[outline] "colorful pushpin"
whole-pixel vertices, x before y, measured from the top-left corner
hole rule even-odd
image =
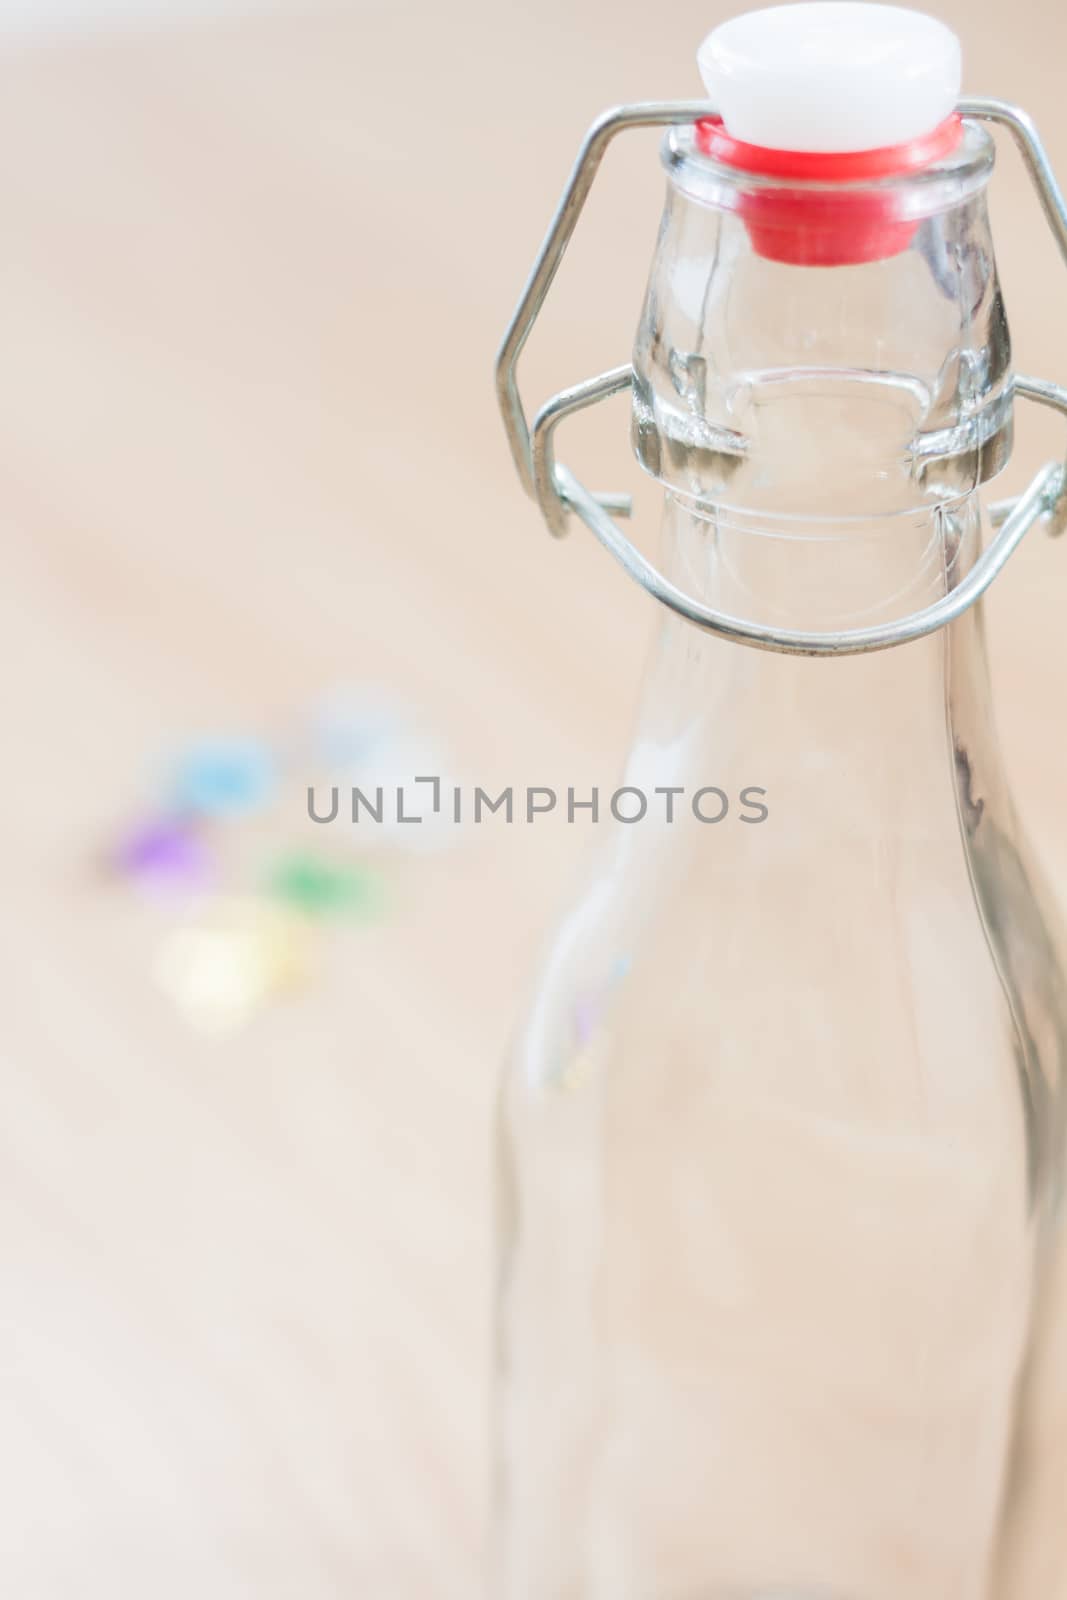
[[[373,685],[339,688],[321,700],[310,717],[314,751],[330,782],[358,787],[380,815],[373,820],[364,808],[337,830],[336,837],[361,849],[386,844],[411,851],[440,848],[458,832],[454,790],[446,775],[446,751],[415,714],[389,691]],[[347,808],[340,814],[349,819]]]
[[[112,858],[113,866],[121,873],[148,887],[174,891],[195,891],[206,887],[214,874],[214,862],[206,843],[183,818],[161,818],[135,827],[120,844]]]
[[[204,815],[231,816],[262,808],[272,797],[276,779],[274,759],[265,745],[256,739],[236,738],[203,740],[185,752],[175,767],[171,788],[172,799],[179,808]]]
[[[382,881],[379,875],[366,869],[346,865],[336,866],[309,854],[295,853],[282,858],[268,879],[268,891],[279,900],[309,916],[354,915],[366,920],[380,915],[382,907]]]
[[[159,985],[193,1026],[210,1033],[226,1033],[246,1024],[268,1000],[302,982],[309,970],[308,934],[306,924],[256,900],[219,902],[207,918],[173,931],[160,950],[154,974]]]
[[[374,685],[341,685],[321,697],[310,716],[310,728],[315,754],[331,772],[347,772],[380,760],[391,745],[407,736],[415,722],[410,709],[390,692]]]

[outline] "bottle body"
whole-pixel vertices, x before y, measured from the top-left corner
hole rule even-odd
[[[945,631],[884,654],[820,660],[741,648],[664,617],[622,783],[658,799],[640,823],[605,822],[587,879],[559,925],[504,1080],[500,1111],[497,1467],[499,1591],[504,1600],[710,1600],[790,1594],[801,1600],[986,1600],[1023,1600],[1005,1566],[1005,1516],[1027,1516],[1019,1404],[1033,1358],[1035,1308],[1056,1261],[1067,1005],[1049,913],[1025,859],[992,732],[979,616],[973,611]],[[740,238],[741,220],[675,180],[635,356],[635,444],[666,490],[663,563],[670,579],[715,608],[775,627],[827,631],[907,615],[956,587],[987,536],[979,489],[1010,441],[1006,342],[982,206],[972,187],[917,236],[912,259],[797,280],[775,272],[760,315],[746,297],[765,269]],[[911,275],[926,284],[925,333],[890,361],[873,311]]]
[[[673,823],[612,824],[587,884],[563,922],[507,1075],[501,1109],[500,1449],[506,1596],[592,1600],[771,1593],[973,1600],[986,1594],[1006,1492],[1017,1396],[1056,1185],[1064,1006],[1055,949],[1022,857],[988,729],[978,617],[969,616],[944,633],[887,655],[826,661],[744,652],[665,619],[641,731],[624,780],[638,788],[716,786],[732,801],[726,818],[707,824],[680,808]],[[710,535],[675,505],[667,517],[673,569],[694,580],[694,542]],[[754,785],[765,791],[766,819],[747,822],[733,802]],[[736,594],[737,574],[708,582],[715,602]]]

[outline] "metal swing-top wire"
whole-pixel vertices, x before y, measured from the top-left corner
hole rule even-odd
[[[962,581],[941,599],[901,620],[870,627],[815,634],[761,626],[705,606],[670,583],[617,526],[613,518],[629,516],[632,501],[626,494],[593,494],[555,457],[554,432],[565,417],[631,387],[634,372],[628,363],[560,392],[539,410],[530,428],[517,385],[517,363],[563,258],[607,148],[619,134],[632,129],[676,127],[715,117],[717,108],[705,101],[640,103],[615,108],[601,115],[589,130],[499,350],[496,369],[498,397],[514,461],[527,493],[537,500],[550,531],[557,537],[566,533],[569,514],[577,515],[621,566],[651,596],[702,630],[760,649],[789,654],[832,656],[878,651],[920,638],[957,619],[985,592],[1035,522],[1044,518],[1052,535],[1067,530],[1067,463],[1045,464],[1019,498],[996,504],[991,511],[997,535]],[[995,99],[964,98],[956,106],[961,117],[997,124],[1010,132],[1026,166],[1066,266],[1067,262],[1067,206],[1034,123],[1022,110]],[[1016,375],[1013,392],[1067,415],[1067,388],[1047,381]]]

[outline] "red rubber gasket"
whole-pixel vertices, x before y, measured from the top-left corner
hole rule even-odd
[[[707,118],[696,123],[696,141],[701,152],[739,172],[789,183],[826,185],[818,189],[794,188],[741,190],[737,205],[756,251],[761,257],[789,264],[829,267],[874,262],[906,250],[919,227],[892,189],[850,187],[923,170],[956,150],[964,132],[962,118],[954,112],[926,136],[894,146],[855,152],[795,152],[753,145],[729,137],[719,119]]]
[[[915,172],[949,155],[957,148],[963,133],[963,122],[959,113],[953,112],[937,127],[921,137],[898,145],[853,152],[808,152],[781,150],[747,143],[727,135],[720,118],[707,118],[696,122],[697,145],[703,153],[723,163],[753,174],[803,181],[843,182],[872,180]]]

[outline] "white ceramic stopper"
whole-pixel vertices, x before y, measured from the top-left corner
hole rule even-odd
[[[727,133],[741,141],[782,150],[813,152],[861,151],[900,144],[930,132],[953,111],[961,88],[961,52],[958,38],[945,24],[920,12],[892,6],[841,0],[817,0],[813,2],[778,6],[741,15],[712,30],[699,49],[698,62],[707,93],[721,115]]]

